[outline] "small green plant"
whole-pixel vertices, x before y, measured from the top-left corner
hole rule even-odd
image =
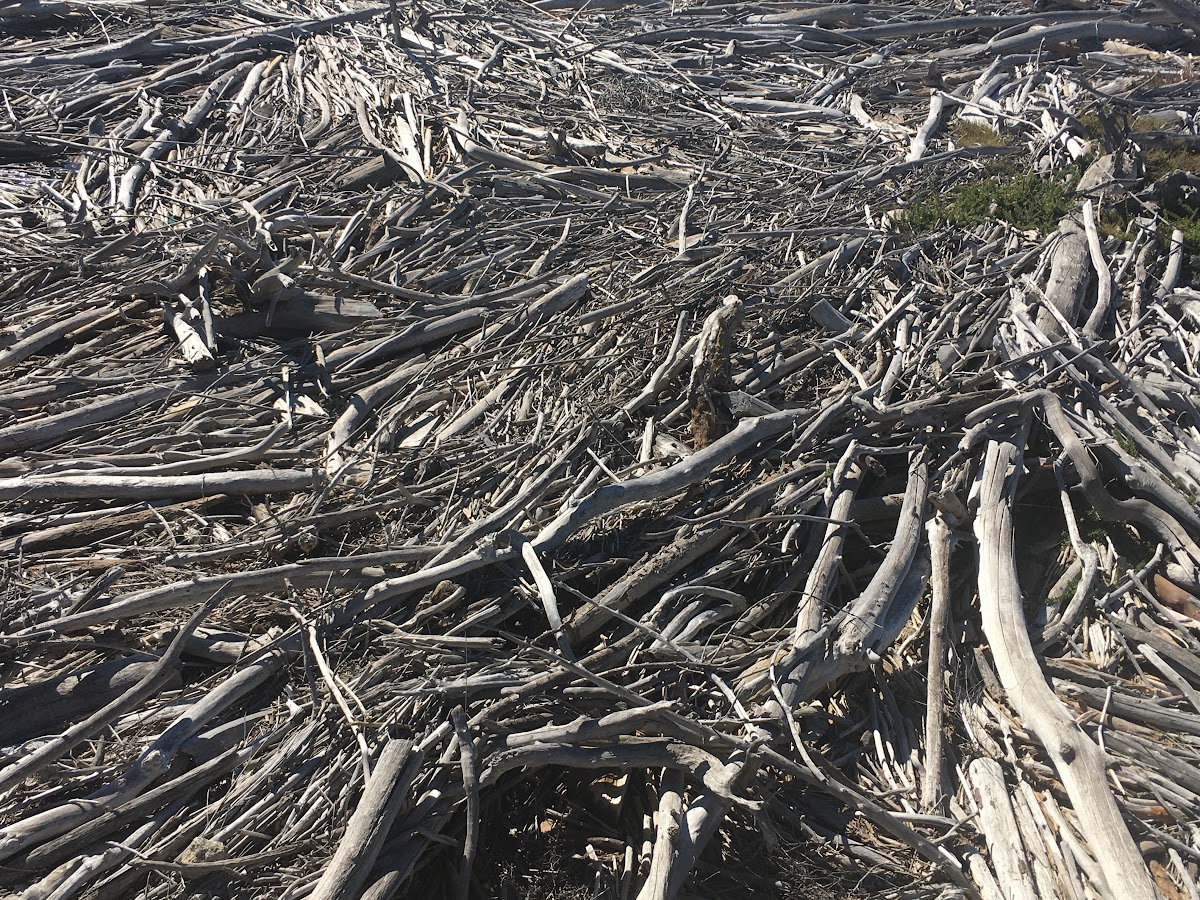
[[[1186,198],[1167,190],[1160,205],[1157,240],[1160,250],[1166,252],[1169,248],[1171,233],[1176,228],[1183,232],[1186,248],[1191,253],[1200,252],[1200,211]],[[1145,211],[1140,203],[1118,197],[1106,201],[1097,208],[1097,226],[1102,235],[1125,241],[1134,240],[1137,229],[1132,226],[1134,218]],[[1144,152],[1145,180],[1152,183],[1175,172],[1200,173],[1200,152],[1187,149],[1151,148]]]
[[[1051,595],[1048,599],[1051,606],[1057,608],[1063,607],[1074,595],[1081,581],[1081,574],[1073,577],[1058,593]]]
[[[1173,118],[1170,114],[1146,115],[1130,115],[1126,113],[1115,113],[1110,110],[1104,112],[1103,116],[1096,110],[1081,115],[1076,119],[1085,137],[1101,146],[1105,152],[1112,152],[1118,149],[1127,137],[1169,130]]]
[[[1119,447],[1128,455],[1135,458],[1140,458],[1141,454],[1136,444],[1132,438],[1121,429],[1114,429],[1113,436]]]
[[[1195,211],[1183,210],[1173,210],[1165,207],[1162,211],[1159,229],[1159,242],[1164,251],[1169,249],[1172,231],[1177,229],[1182,233],[1185,249],[1190,253],[1200,252],[1200,214]]]
[[[961,119],[956,119],[952,124],[950,129],[955,145],[960,148],[975,147],[994,147],[1009,146],[1013,143],[1011,136],[1002,132],[991,126],[975,120]]]
[[[942,225],[971,228],[991,219],[1003,221],[1023,230],[1035,229],[1044,232],[1055,230],[1060,219],[1072,209],[1074,204],[1073,187],[1076,172],[1071,172],[1049,177],[1028,173],[993,178],[960,187],[947,198],[935,197],[917,199],[896,219],[900,227],[915,233],[926,232]]]
[[[1078,116],[1076,120],[1082,129],[1085,137],[1089,140],[1095,142],[1102,142],[1104,139],[1104,130],[1098,114],[1094,112]]]
[[[1077,120],[1086,138],[1103,148],[1104,152],[1113,152],[1123,140],[1125,135],[1157,131],[1161,127],[1158,120],[1150,116],[1135,116],[1131,118],[1127,115],[1106,110],[1102,118],[1100,112],[1094,111],[1078,116]]]
[[[949,219],[948,208],[942,197],[917,197],[895,217],[894,223],[900,230],[918,234],[929,232],[947,223]]]
[[[1115,206],[1105,205],[1100,207],[1097,219],[1097,228],[1102,235],[1125,241],[1132,241],[1135,236],[1135,230],[1130,228],[1131,215],[1125,202]]]
[[[1065,181],[1027,173],[1016,176],[1007,182],[984,182],[966,186],[955,201],[958,213],[970,220],[982,220],[989,217],[994,217],[1023,229],[1054,230],[1062,217],[1073,206],[1073,189]]]
[[[1091,543],[1097,543],[1101,542],[1112,533],[1112,527],[1102,519],[1089,505],[1088,507],[1084,507],[1082,514],[1076,513],[1077,525],[1081,538],[1085,541]]]
[[[1129,124],[1131,132],[1136,133],[1143,133],[1161,130],[1161,126],[1160,121],[1151,116],[1138,115],[1133,117]]]
[[[1076,511],[1077,524],[1082,540],[1091,543],[1099,543],[1110,542],[1119,554],[1127,560],[1145,561],[1151,558],[1155,549],[1156,542],[1146,538],[1142,532],[1127,523],[1104,521],[1091,507],[1084,507],[1082,512]]]

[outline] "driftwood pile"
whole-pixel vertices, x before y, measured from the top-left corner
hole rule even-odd
[[[120,0],[0,0],[0,529],[0,887],[20,898],[233,897],[804,896],[1197,898],[1200,867],[1200,293],[1188,286],[1190,238],[1163,218],[1168,196],[1198,196],[1194,173],[1145,174],[1148,147],[1196,148],[1200,107],[1192,70],[1199,16],[1188,1],[990,7],[753,1],[694,6],[602,0],[407,0],[383,6],[278,0],[230,4]],[[1057,227],[1022,230],[996,217],[916,230],[906,216],[936,192],[1008,172],[1072,178],[1070,207]],[[990,145],[958,146],[966,125],[998,136]],[[1129,134],[1113,123],[1136,115],[1153,123]]]

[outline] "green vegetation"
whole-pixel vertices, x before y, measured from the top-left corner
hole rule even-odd
[[[1114,429],[1113,436],[1119,447],[1128,455],[1135,458],[1140,458],[1141,454],[1136,444],[1130,436],[1120,429]]]
[[[1047,178],[1031,173],[994,174],[982,181],[962,186],[945,195],[917,199],[898,213],[895,226],[904,231],[919,234],[947,226],[972,228],[988,220],[999,220],[1024,230],[1033,229],[1045,233],[1055,230],[1060,219],[1079,206],[1074,190],[1086,161],[1080,162]],[[1158,242],[1163,251],[1168,250],[1172,229],[1178,229],[1183,233],[1186,249],[1191,253],[1200,253],[1200,208],[1180,197],[1164,197],[1160,206]],[[1146,181],[1153,182],[1174,172],[1200,173],[1200,151],[1187,148],[1153,148],[1144,153]],[[1129,225],[1139,209],[1128,201],[1102,203],[1098,208],[1097,224],[1101,235],[1127,241],[1135,236]],[[986,127],[969,123],[967,128],[987,131]]]
[[[1077,120],[1083,131],[1086,138],[1094,142],[1103,142],[1105,136],[1103,127],[1100,120],[1099,115],[1094,112],[1078,116]]]
[[[1100,543],[1115,530],[1113,526],[1101,519],[1092,507],[1086,505],[1081,513],[1076,511],[1076,522],[1081,537],[1085,542],[1094,543]]]
[[[1155,180],[1177,171],[1200,173],[1200,151],[1187,148],[1174,148],[1160,148],[1148,149],[1144,155],[1147,178]]]
[[[1073,596],[1081,581],[1081,574],[1074,576],[1058,593],[1051,594],[1048,598],[1048,605],[1053,608],[1059,609],[1065,606]],[[1069,540],[1065,540],[1064,545],[1069,546]]]
[[[1108,153],[1118,148],[1109,144],[1120,143],[1124,134],[1134,135],[1166,131],[1163,118],[1150,115],[1139,115],[1131,117],[1125,114],[1119,114],[1106,117],[1108,124],[1108,134],[1098,112],[1092,112],[1079,116],[1077,120],[1086,138],[1103,146]]]
[[[1197,205],[1178,193],[1168,192],[1161,200],[1158,242],[1164,250],[1168,249],[1172,231],[1178,228],[1182,233],[1186,249],[1191,253],[1200,252],[1200,210]],[[1147,179],[1155,181],[1176,172],[1200,173],[1200,151],[1184,148],[1154,148],[1146,151],[1144,155]]]
[[[1091,507],[1085,506],[1080,512],[1077,506],[1076,518],[1081,538],[1088,543],[1103,543],[1107,538],[1122,558],[1141,565],[1153,556],[1157,542],[1144,534],[1139,528],[1126,523],[1104,521]]]
[[[1178,228],[1183,234],[1186,247],[1191,253],[1200,252],[1200,212],[1192,204],[1176,198],[1164,198],[1160,211],[1158,242],[1163,251],[1168,249],[1172,231]],[[1187,147],[1156,146],[1145,149],[1143,156],[1146,182],[1154,182],[1175,172],[1200,173],[1200,151]],[[1122,115],[1112,118],[1113,126],[1109,130],[1133,135],[1162,131],[1161,121],[1151,116],[1138,116],[1130,117]],[[1099,226],[1102,233],[1127,240],[1133,238],[1126,226],[1131,210],[1111,207],[1101,212]],[[1079,121],[1087,137],[1103,145],[1113,140],[1111,134],[1106,138],[1104,125],[1098,113],[1094,112],[1079,117]]]
[[[1132,241],[1136,236],[1136,232],[1129,225],[1124,217],[1107,210],[1102,210],[1097,222],[1097,229],[1102,236],[1124,241]]]
[[[1023,230],[1035,229],[1044,233],[1055,230],[1060,219],[1070,211],[1074,204],[1074,185],[1077,174],[1073,169],[1049,178],[1030,173],[996,177],[960,187],[947,196],[918,199],[902,212],[896,221],[902,229],[916,233],[925,232],[944,225],[971,228],[991,219],[1003,221]]]
[[[955,145],[960,148],[973,147],[992,147],[1009,146],[1013,143],[1011,136],[1000,131],[995,128],[977,121],[972,120],[956,119],[952,124],[950,129]]]

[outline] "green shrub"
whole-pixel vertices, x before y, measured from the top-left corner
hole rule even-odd
[[[1144,157],[1147,177],[1151,180],[1155,180],[1177,171],[1200,173],[1200,151],[1184,148],[1179,149],[1159,148],[1153,148],[1145,151]]]
[[[1073,181],[1070,175],[1062,174],[1055,177],[1043,177],[1029,172],[1005,177],[995,177],[956,189],[947,197],[922,198],[915,201],[902,212],[897,221],[900,228],[917,233],[925,232],[944,225],[971,228],[989,220],[1000,220],[1023,230],[1035,229],[1044,232],[1055,230],[1060,219],[1072,209],[1075,203]]]
[[[1169,248],[1172,229],[1179,229],[1183,234],[1186,250],[1192,254],[1200,252],[1200,209],[1185,196],[1169,196],[1163,198],[1160,208],[1158,241],[1164,251]],[[1156,148],[1145,151],[1146,179],[1156,181],[1176,172],[1200,173],[1200,152],[1185,148],[1174,149],[1164,148]]]
[[[973,147],[991,147],[1010,146],[1013,142],[1011,136],[977,120],[955,119],[950,129],[955,145],[960,148]]]

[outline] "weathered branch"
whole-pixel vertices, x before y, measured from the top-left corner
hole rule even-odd
[[[1082,830],[1097,858],[1107,884],[1102,887],[1113,896],[1155,900],[1156,892],[1137,848],[1123,820],[1106,778],[1104,753],[1076,724],[1041,677],[1029,677],[1041,669],[1027,635],[1016,569],[1011,504],[1016,481],[1011,473],[1021,465],[1021,448],[1009,440],[989,442],[984,468],[979,475],[975,530],[980,556],[978,580],[984,633],[988,640],[997,674],[1013,707],[1037,739],[1049,757],[1074,806]]]

